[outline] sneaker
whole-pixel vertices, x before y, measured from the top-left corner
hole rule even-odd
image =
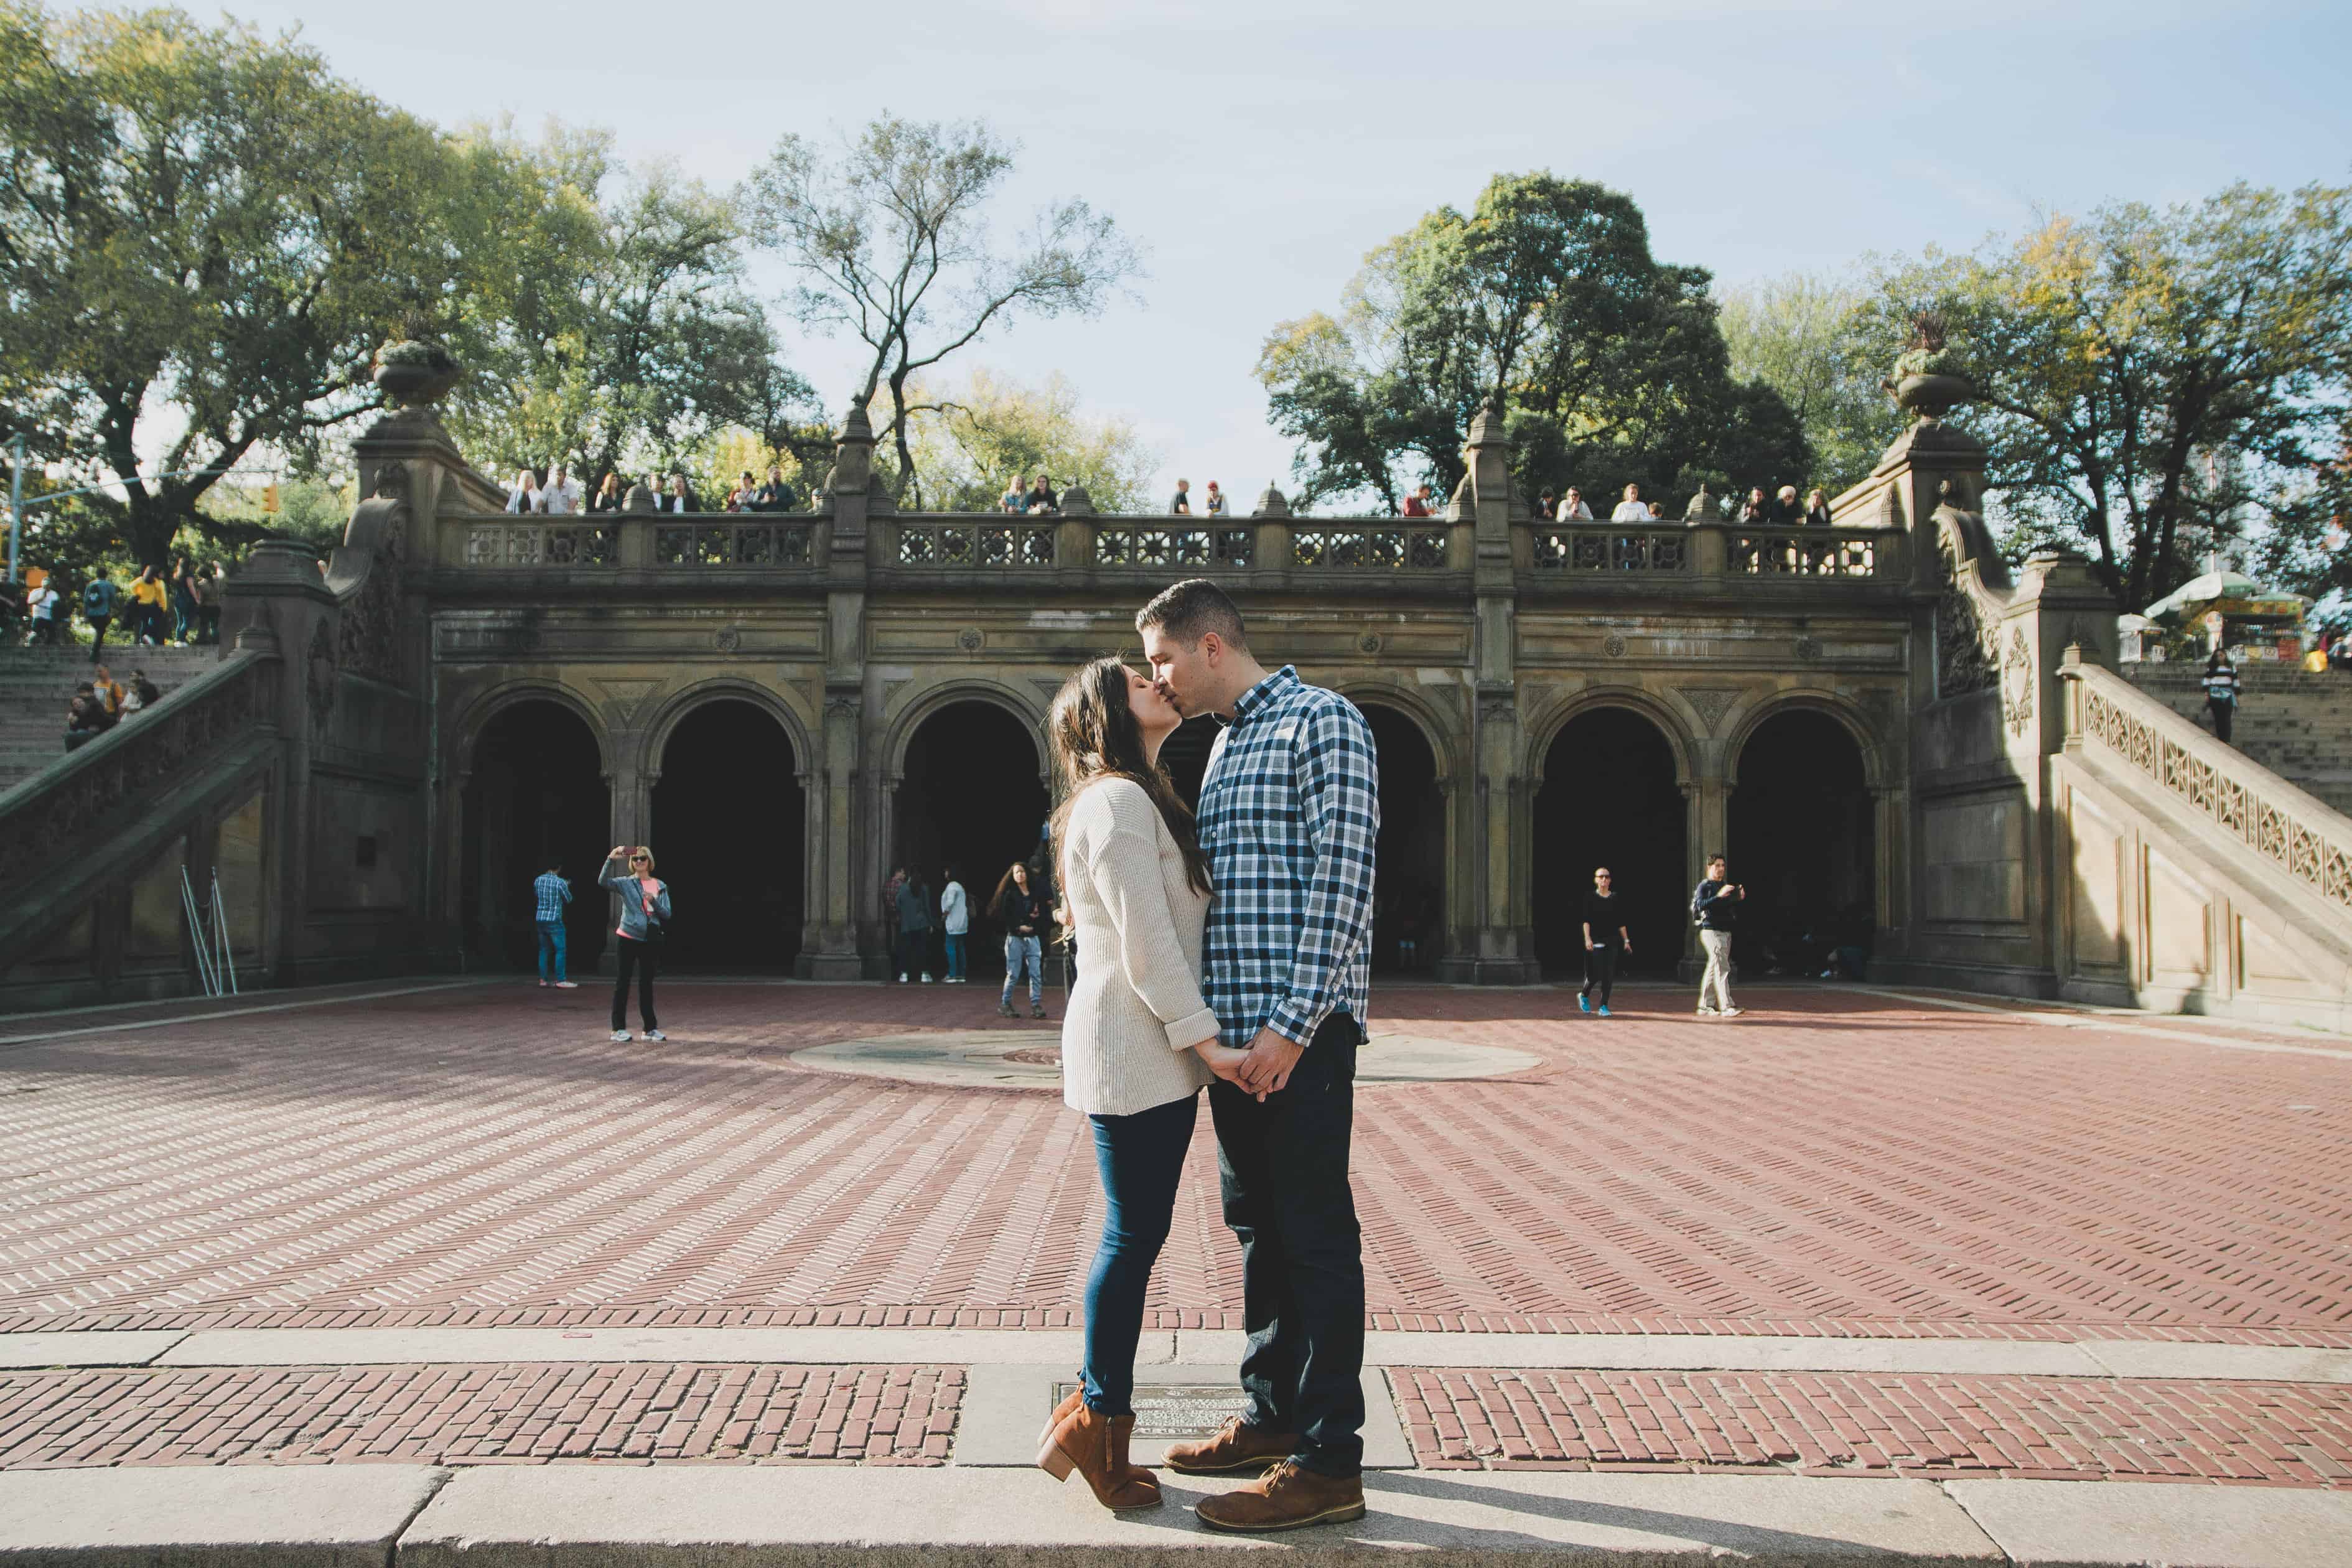
[[[898,976],[898,983],[904,984],[908,983],[909,978],[908,973],[902,972]]]
[[[926,984],[931,984],[934,978],[929,972],[921,973],[920,978],[921,983]]]
[[[577,983],[573,983],[567,980],[561,980],[553,983],[553,988],[569,989],[574,989],[578,988]]]
[[[1577,999],[1580,1012],[1589,1014],[1593,1010],[1590,998],[1580,992]]]
[[[998,1011],[1002,1016],[1011,1018],[1016,1016],[1013,1007],[1009,1003],[1000,1001]]]
[[[1612,1017],[1612,1010],[1605,1004],[1598,1007],[1598,1016],[1604,1018]]]
[[[1696,1010],[1698,1016],[1719,1016],[1719,1010],[1710,1006],[1700,1006]]]
[[[1742,1016],[1744,1010],[1734,1006],[1723,1009],[1721,1016],[1727,1017],[1732,1017]]]
[[[1034,1019],[1044,1019],[1047,1017],[1047,1014],[1045,1008],[1039,1005],[1032,1004],[1030,1016]]]
[[[541,979],[537,982],[539,988],[548,988],[551,983],[545,979]]]
[[[627,1030],[614,1030],[610,1037],[613,1043],[628,1043],[633,1037]]]
[[[664,1042],[667,1038],[666,1035],[656,1029],[648,1029],[643,1036],[644,1040],[651,1042]]]

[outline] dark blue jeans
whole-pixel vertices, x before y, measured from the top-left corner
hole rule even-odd
[[[1211,1110],[1219,1144],[1223,1217],[1241,1243],[1244,1261],[1244,1315],[1248,1342],[1240,1369],[1248,1424],[1266,1431],[1298,1433],[1295,1461],[1316,1473],[1343,1478],[1360,1474],[1365,1410],[1360,1378],[1364,1344],[1365,1290],[1360,1228],[1349,1181],[1356,1054],[1363,1035],[1350,1014],[1335,1013],[1319,1028],[1283,1088],[1262,1102],[1221,1079],[1210,1087]]]
[[[552,981],[561,982],[567,979],[567,929],[562,921],[539,921],[537,924],[540,980],[550,981],[550,959],[552,955]]]
[[[1189,1095],[1129,1116],[1090,1115],[1099,1173],[1108,1204],[1104,1229],[1086,1286],[1083,1385],[1087,1405],[1113,1417],[1131,1415],[1134,1366],[1151,1270],[1169,1232],[1184,1160],[1197,1118],[1198,1096]]]

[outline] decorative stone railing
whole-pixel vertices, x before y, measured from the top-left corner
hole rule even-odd
[[[1289,537],[1288,566],[1307,570],[1430,572],[1444,571],[1450,567],[1450,527],[1436,520],[1422,521],[1385,520],[1329,522],[1293,519],[1286,522]]]
[[[520,520],[512,521],[471,523],[465,530],[465,562],[469,566],[611,566],[619,564],[621,528],[617,520]]]
[[[1254,564],[1255,531],[1251,523],[1219,521],[1201,527],[1181,518],[1163,522],[1139,519],[1109,519],[1097,523],[1093,530],[1093,561],[1097,565],[1185,568],[1207,572],[1245,569]]]
[[[1633,572],[1651,573],[1685,573],[1693,569],[1695,560],[1690,529],[1663,522],[1654,525],[1591,523],[1559,524],[1538,521],[1533,526],[1533,565],[1538,571],[1573,573]]]
[[[1034,570],[1053,568],[1057,563],[1055,521],[986,514],[908,514],[895,521],[896,547],[887,559],[893,566],[948,570]]]
[[[2069,747],[2095,748],[2158,786],[2306,887],[2337,914],[2352,913],[2352,822],[2211,736],[2109,670],[2080,662],[2077,651],[2070,648],[2060,676],[2074,684],[2068,711]]]
[[[796,520],[762,514],[684,515],[668,521],[654,522],[652,561],[657,565],[770,567],[805,567],[814,563],[816,522],[814,519]]]
[[[1752,575],[1795,575],[1822,577],[1871,577],[1876,574],[1877,539],[1875,533],[1801,529],[1764,532],[1734,531],[1727,551],[1728,570]]]

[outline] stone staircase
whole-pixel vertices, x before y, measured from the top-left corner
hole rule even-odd
[[[88,648],[57,648],[0,647],[0,792],[5,791],[65,756],[66,711],[77,685],[89,678],[90,666]],[[105,663],[127,688],[131,670],[142,668],[167,701],[174,690],[219,661],[219,647],[117,647],[110,642]]]
[[[2236,750],[2342,813],[2352,816],[2352,678],[2336,672],[2316,673],[2273,664],[2240,663],[2242,696],[2231,742]],[[2138,689],[2210,731],[2199,664],[2126,662],[2119,669]]]

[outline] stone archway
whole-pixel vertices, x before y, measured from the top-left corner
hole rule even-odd
[[[1377,843],[1372,963],[1377,972],[1427,975],[1442,955],[1446,926],[1446,802],[1442,789],[1439,760],[1420,721],[1412,714],[1368,696],[1357,701],[1372,731],[1378,757],[1381,825]]]
[[[460,937],[467,952],[521,969],[536,964],[534,878],[557,864],[573,886],[566,921],[571,966],[577,973],[592,973],[605,944],[605,899],[593,881],[609,845],[611,805],[598,737],[570,703],[551,696],[528,696],[503,703],[480,724],[463,771],[458,894]]]
[[[1530,905],[1537,958],[1548,976],[1580,975],[1582,900],[1598,865],[1611,868],[1633,947],[1624,968],[1631,973],[1673,973],[1687,943],[1688,811],[1674,741],[1653,717],[1631,706],[1595,705],[1572,715],[1557,730],[1544,754],[1543,781],[1534,798]]]
[[[919,718],[907,736],[892,805],[894,817],[884,876],[903,864],[936,894],[951,867],[966,888],[972,907],[969,973],[976,983],[992,975],[1003,934],[987,908],[999,880],[1016,859],[1050,874],[1041,846],[1051,804],[1039,773],[1039,749],[1034,734],[1003,705],[982,697],[941,702]],[[932,941],[932,974],[943,973],[944,956],[936,930]],[[896,933],[895,910],[883,908],[885,951]]]
[[[661,737],[657,779],[651,788],[649,833],[663,879],[671,884],[676,912],[664,959],[667,967],[734,973],[790,973],[804,931],[806,805],[803,763],[788,729],[763,705],[741,696],[714,695],[677,712]]]
[[[1745,971],[1756,973],[1817,974],[1837,946],[1870,947],[1874,927],[1876,882],[1875,807],[1867,759],[1851,727],[1838,716],[1810,707],[1786,706],[1766,714],[1747,729],[1739,742],[1727,814],[1729,876],[1747,889],[1734,948]]]

